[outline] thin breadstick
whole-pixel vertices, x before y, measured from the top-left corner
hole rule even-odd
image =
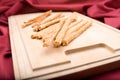
[[[52,33],[51,33],[47,36],[44,37],[43,40],[44,43],[43,46],[46,47],[50,45],[52,41],[53,41],[60,30],[62,28],[65,21],[65,19],[62,19],[59,24],[60,25],[56,26]]]
[[[86,24],[82,26],[79,30],[73,33],[69,34],[69,36],[67,36],[63,39],[62,44],[64,46],[68,45],[72,40],[76,38],[86,30],[92,25],[92,22],[87,22]]]
[[[71,25],[69,24],[75,20],[75,16],[74,18],[68,18],[65,22],[63,26],[57,35],[54,41],[54,47],[59,47],[61,45],[63,37],[64,37],[69,25]]]
[[[41,15],[30,20],[26,22],[24,22],[24,25],[23,23],[22,28],[26,28],[25,27],[34,23],[38,21],[40,22],[41,21],[51,14],[52,12],[52,10],[50,10],[46,12]]]
[[[68,30],[78,24],[78,23],[82,21],[82,18],[81,20],[77,20],[69,25]]]
[[[31,28],[36,27],[40,25],[48,22],[58,18],[63,16],[61,16],[61,13],[60,13],[56,14],[53,14],[42,21],[39,22],[39,21],[33,24],[32,26],[33,27]]]
[[[69,34],[77,31],[78,29],[79,31],[79,27],[80,28],[85,24],[88,22],[84,20],[82,20],[77,22],[80,22],[73,27],[69,28],[64,37],[69,36]]]
[[[50,16],[41,22],[41,24],[43,24],[53,20],[58,18],[63,16],[60,16],[63,14],[61,13],[57,13],[59,14],[54,14]]]
[[[47,27],[59,22],[60,20],[60,18],[54,20],[47,22],[47,23],[36,26],[36,27],[32,30],[37,31],[47,28]]]
[[[44,24],[40,25],[39,30],[41,30],[47,27],[60,21],[60,19],[56,19],[54,20],[53,20]]]
[[[53,32],[54,28],[55,30],[56,25],[59,25],[57,24],[56,24],[54,25],[53,25],[38,32],[36,32],[36,33],[31,35],[31,38],[36,39],[41,39],[45,36],[52,32]]]

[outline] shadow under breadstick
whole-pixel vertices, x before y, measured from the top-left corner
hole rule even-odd
[[[82,20],[77,20],[73,22],[69,25],[68,30],[76,25],[83,20],[81,19]]]

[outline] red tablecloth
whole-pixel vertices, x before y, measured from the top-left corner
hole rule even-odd
[[[27,13],[42,11],[45,11],[50,9],[56,11],[76,11],[86,15],[93,18],[101,21],[116,28],[120,29],[120,0],[0,0],[0,80],[6,79],[13,80],[14,78],[13,66],[11,52],[9,36],[8,23],[8,17],[12,15]],[[113,71],[98,75],[98,76],[90,78],[93,80],[120,80],[120,69],[116,69],[118,70]]]

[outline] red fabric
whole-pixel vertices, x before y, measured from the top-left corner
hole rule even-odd
[[[13,80],[14,78],[14,73],[13,71],[11,51],[10,44],[8,29],[8,17],[12,15],[27,13],[33,12],[44,11],[51,9],[55,11],[76,11],[86,15],[93,18],[101,21],[116,28],[120,28],[120,0],[0,0],[0,80],[6,79]],[[99,76],[91,79],[95,80],[120,80],[120,69],[118,69],[118,70],[107,73],[106,74],[98,75]]]

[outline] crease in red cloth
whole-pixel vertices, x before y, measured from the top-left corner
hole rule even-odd
[[[9,79],[13,80],[14,78],[13,66],[11,52],[10,43],[8,25],[8,17],[12,15],[14,15],[28,13],[43,11],[49,10],[51,9],[55,11],[76,11],[81,13],[90,17],[101,21],[115,28],[116,28],[120,29],[120,4],[119,6],[120,0],[0,0],[0,80],[2,79],[3,80]],[[104,75],[93,79],[97,80],[98,79],[105,80],[110,79],[107,77],[111,76],[111,79],[116,79],[115,75],[114,77],[113,77],[110,75]],[[115,71],[117,72],[116,77],[117,75],[117,79],[120,79],[119,75],[120,77],[120,70]],[[115,72],[113,73],[115,74]]]

